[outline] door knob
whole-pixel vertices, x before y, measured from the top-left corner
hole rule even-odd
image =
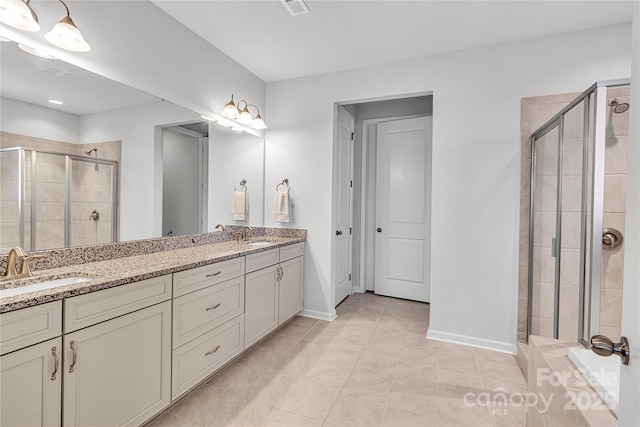
[[[602,335],[594,335],[591,339],[591,348],[593,352],[601,356],[606,357],[616,354],[622,358],[622,364],[627,365],[629,364],[630,355],[628,339],[625,336],[621,337],[619,343],[613,343],[611,339]]]
[[[382,229],[379,227],[375,230],[380,233],[381,231],[382,233]]]
[[[339,236],[343,234],[342,231],[338,230],[336,232],[336,236]]]

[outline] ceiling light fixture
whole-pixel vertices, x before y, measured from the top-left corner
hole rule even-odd
[[[54,45],[60,48],[76,52],[86,52],[91,49],[89,45],[85,40],[70,16],[69,9],[64,1],[58,0],[66,8],[66,16],[59,22],[55,25],[51,31],[45,34],[45,39]],[[37,16],[30,6],[31,0],[0,0],[0,22],[25,31],[36,31],[40,30]]]
[[[268,128],[260,114],[259,108],[257,106],[248,103],[244,100],[240,100],[237,105],[234,102],[232,94],[231,99],[225,106],[221,114],[224,117],[235,120],[240,124],[259,130]],[[249,107],[253,107],[258,111],[254,118],[249,111]],[[245,108],[241,108],[243,102]]]

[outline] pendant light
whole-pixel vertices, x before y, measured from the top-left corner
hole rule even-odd
[[[71,18],[67,5],[62,0],[58,0],[64,5],[67,14],[61,21],[57,23],[49,33],[45,34],[45,39],[54,45],[60,48],[76,52],[86,52],[91,49],[88,43],[84,39],[82,35]]]
[[[40,29],[37,16],[29,5],[32,0],[27,0],[26,3],[21,0],[0,0],[0,22],[1,22],[10,26],[27,31],[39,31]]]

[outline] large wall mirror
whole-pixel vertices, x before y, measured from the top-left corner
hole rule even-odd
[[[23,51],[14,42],[1,42],[0,47],[1,64],[0,104],[0,252],[5,254],[12,246],[20,245],[29,250],[37,250],[213,231],[217,223],[259,226],[263,224],[263,200],[264,140],[257,136],[232,130],[203,120],[199,114],[59,60],[38,57]],[[237,191],[245,191],[246,207],[244,219],[231,219]]]

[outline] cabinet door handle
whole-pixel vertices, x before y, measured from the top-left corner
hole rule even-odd
[[[218,345],[217,347],[212,350],[205,353],[205,356],[208,356],[212,354],[217,352],[220,348],[222,346]]]
[[[72,351],[72,363],[69,370],[69,373],[73,373],[75,369],[75,367],[77,360],[77,352],[75,344],[75,341],[70,341],[70,347]]]
[[[207,278],[212,277],[214,277],[219,275],[223,272],[222,271],[218,271],[218,272],[211,274],[207,274],[206,276]]]
[[[216,309],[220,306],[221,306],[221,303],[218,303],[214,306],[206,308],[205,312],[206,311],[208,311]]]
[[[280,273],[280,279],[281,281],[284,275],[284,272],[282,267],[280,266],[279,265]]]
[[[57,353],[57,349],[54,345],[51,350],[52,354],[54,358],[54,370],[51,376],[51,381],[52,381],[56,380],[56,376],[59,368],[59,359]]]

